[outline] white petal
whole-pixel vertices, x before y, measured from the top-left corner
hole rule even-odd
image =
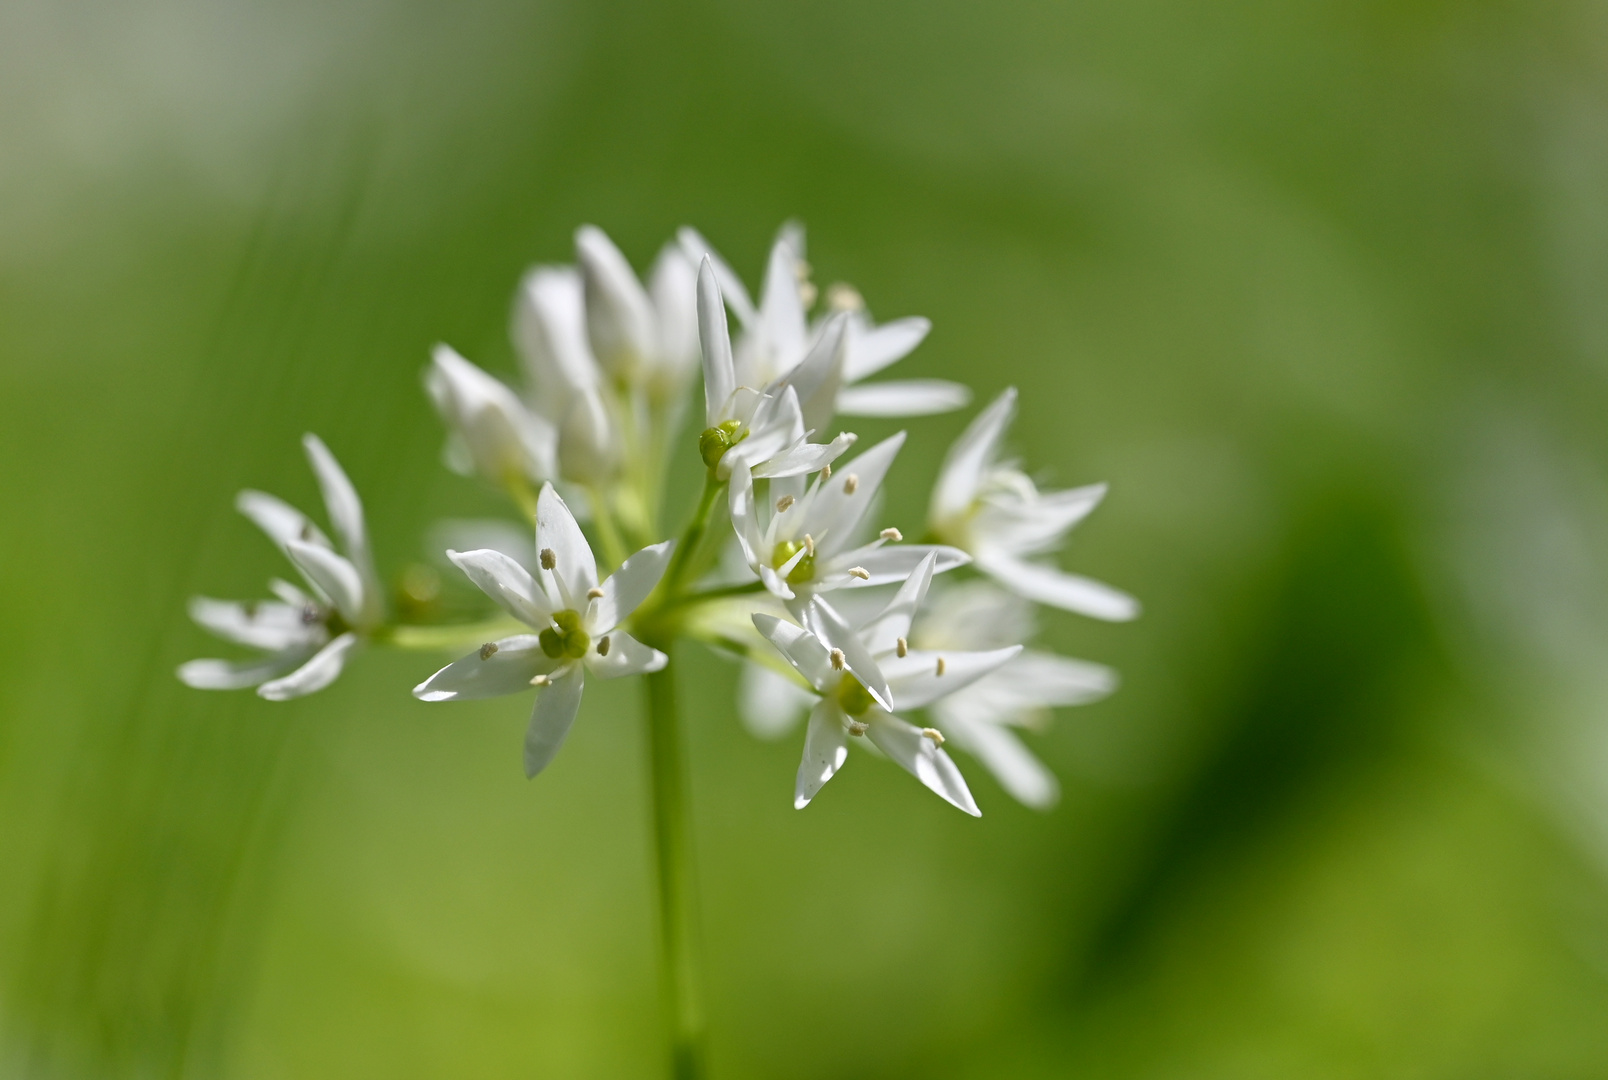
[[[742,665],[738,685],[739,714],[749,732],[757,737],[768,740],[779,738],[789,732],[818,699],[794,680],[760,664],[749,662]]]
[[[801,361],[769,390],[779,390],[782,385],[792,386],[796,391],[801,407],[805,426],[813,430],[829,423],[834,411],[841,381],[846,344],[847,315],[839,314],[830,319]]]
[[[724,303],[714,269],[706,255],[701,262],[697,283],[699,340],[703,363],[707,426],[713,427],[722,421],[722,411],[736,386],[731,347]]]
[[[737,541],[749,566],[759,572],[768,564],[770,552],[762,550],[764,542],[759,523],[751,474],[746,464],[739,460],[731,471],[728,493],[729,514]]]
[[[1033,650],[1026,650],[1005,666],[1001,673],[1002,689],[1016,701],[1026,706],[1074,706],[1100,699],[1115,691],[1119,680],[1116,672],[1103,665]]]
[[[599,385],[602,376],[587,339],[585,290],[579,272],[572,267],[541,266],[526,273],[516,298],[512,332],[531,383],[539,393],[545,413],[561,419],[574,392]]]
[[[969,563],[972,558],[959,549],[942,545],[903,544],[876,544],[842,553],[832,558],[825,572],[836,572],[839,567],[858,566],[867,571],[871,577],[856,584],[864,586],[882,585],[905,580],[928,554],[935,555],[934,573],[943,573]]]
[[[548,685],[539,689],[524,744],[524,765],[527,778],[533,778],[549,764],[562,745],[577,715],[584,687],[583,666],[572,662]]]
[[[822,599],[816,598],[809,605],[807,616],[810,627],[821,644],[829,650],[835,648],[843,652],[846,669],[854,675],[877,703],[885,708],[892,708],[892,697],[885,676],[867,646],[834,609]]]
[[[551,673],[560,663],[542,653],[537,635],[517,635],[492,642],[497,647],[490,656],[484,656],[481,648],[444,667],[412,689],[413,696],[428,702],[480,699],[530,691],[533,676]]]
[[[678,230],[677,239],[683,252],[695,266],[700,266],[706,258],[709,262],[720,291],[743,325],[747,326],[755,323],[757,316],[756,308],[740,278],[714,249],[702,235],[690,227],[684,227]]]
[[[567,608],[583,611],[587,608],[587,592],[598,584],[596,562],[590,547],[570,510],[551,484],[543,486],[538,498],[537,515],[537,553],[548,550],[553,551],[555,566],[551,571],[542,570],[557,582],[559,594]]]
[[[1036,809],[1047,810],[1055,805],[1061,793],[1055,775],[1033,755],[1014,732],[1005,727],[982,720],[969,722],[943,719],[947,714],[939,714],[941,723],[945,723],[944,732],[951,742],[976,756],[1008,793],[1023,804]]]
[[[189,614],[196,623],[221,638],[269,652],[277,652],[294,647],[311,648],[323,643],[318,638],[322,631],[317,627],[311,627],[303,621],[303,606],[272,602],[246,604],[195,596],[189,603]]]
[[[985,495],[975,510],[971,533],[978,548],[995,548],[1019,556],[1026,556],[1052,550],[1060,545],[1066,533],[1097,507],[1106,493],[1107,485],[1100,483],[1074,489],[1044,493],[1034,492],[1030,482],[1022,476],[1023,486],[1031,495],[1014,492]]]
[[[944,751],[922,734],[921,730],[897,717],[873,712],[868,714],[869,729],[867,735],[875,745],[929,788],[954,806],[975,817],[981,815],[958,768]]]
[[[892,321],[874,328],[866,328],[864,318],[857,319],[851,324],[849,348],[844,371],[845,380],[859,381],[889,366],[905,356],[921,343],[932,327],[928,319],[917,317],[910,317]]]
[[[842,387],[836,394],[836,412],[848,416],[873,417],[899,417],[932,415],[956,410],[970,403],[971,393],[968,387],[951,381],[935,379],[913,379]]]
[[[614,476],[619,462],[619,443],[616,437],[614,422],[597,387],[589,386],[576,390],[567,406],[558,434],[558,456],[563,478],[584,485],[602,484]]]
[[[624,676],[656,672],[667,666],[668,658],[665,654],[642,643],[626,632],[616,629],[608,633],[609,650],[606,656],[598,653],[597,648],[601,638],[594,638],[592,647],[585,657],[585,663],[599,677],[612,679]]]
[[[804,351],[807,326],[799,289],[797,269],[799,256],[795,253],[787,235],[778,236],[771,249],[763,282],[759,313],[760,325],[771,346],[779,355],[796,357]]]
[[[978,559],[978,568],[1026,598],[1051,606],[1109,621],[1126,621],[1136,618],[1140,612],[1140,605],[1133,597],[1112,587],[1085,577],[1066,573],[1053,567],[1021,560],[996,552],[988,552]]]
[[[286,554],[309,581],[326,595],[345,619],[352,624],[363,623],[364,591],[362,579],[356,567],[344,557],[325,547],[297,540],[289,540],[285,546]]]
[[[825,783],[830,780],[847,758],[846,719],[840,707],[829,698],[818,703],[810,714],[802,758],[796,777],[794,806],[798,810],[804,808]]]
[[[752,617],[753,624],[782,654],[815,690],[825,693],[826,687],[837,684],[838,677],[831,664],[828,649],[817,637],[807,630],[765,613],[755,613]]]
[[[325,444],[316,435],[309,433],[303,436],[304,449],[317,479],[333,527],[351,561],[362,571],[370,556],[362,506],[359,496],[346,474]]]
[[[521,564],[502,552],[488,549],[466,552],[447,551],[448,558],[465,573],[475,585],[517,619],[535,628],[545,628],[555,607],[554,600]]]
[[[238,493],[235,504],[238,511],[252,521],[281,549],[293,538],[329,547],[329,540],[306,516],[277,497],[261,492],[247,489]]]
[[[855,442],[855,435],[848,433],[841,433],[828,444],[803,443],[759,463],[753,468],[752,473],[755,477],[778,479],[800,476],[817,471],[838,459]]]
[[[263,684],[257,688],[258,695],[268,700],[281,701],[311,694],[326,687],[338,677],[359,639],[355,634],[348,632],[337,637],[301,666],[284,677]]]
[[[277,676],[296,664],[306,654],[292,652],[239,662],[216,659],[200,659],[189,661],[179,666],[176,673],[178,678],[191,688],[209,690],[233,690],[258,685]]]
[[[857,527],[876,498],[884,477],[905,442],[905,432],[901,432],[873,446],[836,469],[831,482],[823,482],[812,505],[809,524],[816,535],[819,558],[827,558],[851,545],[855,540]],[[851,474],[855,477],[852,494],[848,478]]]
[[[696,286],[697,262],[689,260],[678,245],[671,243],[662,248],[650,272],[649,291],[657,320],[659,376],[664,390],[679,386],[682,378],[689,375],[698,362],[698,346]]]
[[[528,570],[533,563],[532,533],[528,525],[518,525],[502,519],[441,519],[431,525],[427,534],[427,549],[436,557],[443,558],[448,550],[463,552],[481,549],[491,549],[506,556]]]
[[[595,635],[611,630],[632,614],[656,587],[669,563],[675,544],[673,539],[641,549],[626,560],[600,587],[604,595],[594,601],[589,620],[591,633]]]
[[[908,638],[914,616],[925,598],[933,576],[937,553],[929,551],[901,585],[892,599],[876,616],[857,631],[875,656],[895,650],[899,638]]]
[[[983,652],[940,653],[912,650],[904,657],[883,657],[881,665],[891,687],[894,700],[900,709],[920,708],[963,688],[1003,666],[1020,652],[1023,647],[1017,646]],[[938,674],[938,662],[942,658],[944,673]]]
[[[998,445],[1014,414],[1016,395],[1015,388],[1009,388],[973,420],[948,451],[933,492],[929,516],[934,524],[947,523],[968,513],[977,494],[984,471],[997,455]]]
[[[586,320],[591,347],[595,356],[606,370],[624,374],[654,351],[654,316],[651,302],[625,257],[603,231],[595,226],[584,225],[576,232],[575,245],[585,287]]]

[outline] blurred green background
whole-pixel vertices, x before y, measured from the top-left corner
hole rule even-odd
[[[1138,594],[1146,616],[1125,627],[1050,616],[1047,642],[1122,670],[1115,698],[1065,713],[1033,745],[1064,779],[1064,803],[1046,816],[1021,809],[963,759],[986,816],[968,820],[881,762],[859,759],[803,814],[789,806],[798,742],[755,743],[736,724],[730,664],[690,648],[683,659],[716,1077],[1597,1077],[1608,1074],[1608,18],[1594,3],[957,2],[588,4],[9,0],[0,11],[0,1076],[17,1077],[627,1077],[662,1073],[644,755],[634,686],[595,687],[564,755],[537,783],[520,776],[523,703],[423,707],[406,694],[435,658],[371,652],[329,691],[288,706],[182,688],[173,665],[217,650],[184,616],[188,594],[255,596],[279,559],[229,505],[248,484],[317,506],[297,437],[321,432],[364,492],[386,574],[420,557],[433,518],[495,511],[495,499],[439,468],[440,433],[418,384],[429,345],[444,339],[495,370],[511,369],[504,319],[517,275],[530,261],[567,259],[577,223],[603,225],[641,268],[678,224],[696,223],[751,280],[784,217],[806,221],[818,282],[855,281],[880,317],[929,314],[934,334],[899,370],[1025,390],[1015,443],[1052,483],[1113,483],[1062,562]],[[916,525],[940,454],[968,414],[917,422],[895,477],[888,520]]]

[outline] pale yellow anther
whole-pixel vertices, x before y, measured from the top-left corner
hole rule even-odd
[[[799,283],[799,291],[801,304],[806,310],[813,306],[818,296],[817,287],[811,282],[806,280]]]
[[[555,569],[556,565],[556,555],[552,548],[544,548],[540,550],[539,558],[539,562],[542,569],[549,570]]]
[[[547,674],[538,674],[529,680],[530,684],[535,687],[544,687],[550,685],[552,680]]]
[[[833,648],[829,655],[830,664],[834,670],[843,670],[846,665],[846,660],[844,652],[841,649]]]
[[[821,468],[821,477],[823,482],[831,479],[832,472],[831,465],[828,463]]]
[[[488,660],[499,651],[499,646],[494,642],[487,642],[482,645],[479,650],[479,656],[483,661]]]
[[[807,555],[813,558],[815,554],[815,543],[811,534],[805,534],[804,539],[804,545]]]
[[[848,569],[847,573],[852,577],[862,580],[869,580],[871,576],[869,572],[863,567],[856,566]]]
[[[794,264],[794,270],[796,279],[800,282],[807,282],[812,274],[812,267],[809,262],[801,258],[796,258]]]
[[[863,737],[869,729],[869,724],[862,721],[850,720],[848,726],[848,733],[852,736],[859,737]]]
[[[857,474],[851,473],[846,476],[843,487],[844,494],[852,495],[856,492],[859,482]]]
[[[894,542],[902,541],[903,537],[901,531],[895,527],[889,527],[882,530],[880,534],[880,538],[885,541]]]
[[[924,728],[920,730],[922,736],[932,741],[934,745],[940,747],[944,744],[945,740],[944,736],[937,729],[931,728]]]
[[[601,656],[607,656],[610,650],[611,644],[610,636],[605,635],[599,641],[597,647],[597,653]]]
[[[605,595],[603,590],[599,587],[593,587],[588,590],[587,595],[588,599],[597,599],[601,598]]]
[[[935,676],[941,676],[945,674],[946,668],[946,660],[941,656],[936,659],[935,672]]]
[[[896,640],[896,652],[898,657],[903,658],[908,655],[909,647],[906,638],[899,636]]]
[[[775,505],[777,513],[785,513],[795,502],[793,495],[784,495],[778,499]]]
[[[863,310],[865,304],[862,296],[853,286],[839,281],[829,286],[827,290],[827,304],[832,311],[854,311]]]

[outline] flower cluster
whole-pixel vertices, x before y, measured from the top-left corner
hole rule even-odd
[[[435,347],[424,385],[447,430],[445,463],[504,492],[534,527],[534,546],[447,550],[446,556],[490,602],[491,619],[469,624],[446,622],[406,592],[389,599],[376,574],[358,495],[329,450],[313,435],[304,440],[338,544],[287,503],[255,491],[242,492],[236,504],[295,565],[303,585],[272,581],[273,600],[250,604],[195,598],[190,613],[203,628],[261,654],[250,661],[194,660],[178,669],[186,684],[211,690],[256,686],[261,697],[281,701],[327,687],[362,643],[468,650],[413,689],[426,702],[534,693],[523,763],[530,777],[549,765],[578,715],[586,675],[609,678],[664,670],[675,638],[685,635],[740,656],[739,711],[751,732],[774,739],[808,715],[793,801],[803,808],[861,744],[892,760],[952,805],[976,816],[977,805],[946,745],[973,755],[1020,802],[1044,808],[1057,799],[1057,781],[1020,739],[1053,708],[1095,700],[1116,686],[1110,669],[1028,648],[1036,603],[1110,621],[1134,618],[1138,605],[1120,590],[1062,571],[1048,558],[1105,494],[1104,485],[1044,491],[1002,451],[1017,399],[1009,389],[976,416],[943,459],[920,543],[876,520],[887,476],[906,440],[902,432],[854,454],[855,434],[829,431],[836,416],[910,417],[960,409],[971,401],[966,387],[939,379],[871,380],[921,344],[931,325],[920,317],[875,324],[858,292],[840,283],[819,294],[810,279],[802,229],[788,225],[772,245],[757,299],[699,233],[685,228],[661,250],[644,281],[601,229],[578,230],[573,265],[535,266],[519,284],[509,330],[521,377],[504,382],[445,344]],[[661,535],[667,464],[676,458],[701,465],[704,491],[678,540]],[[704,426],[695,436],[682,434],[686,405],[701,371]]]

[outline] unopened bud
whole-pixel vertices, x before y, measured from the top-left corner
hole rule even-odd
[[[829,658],[832,669],[842,671],[845,667],[846,661],[844,652],[841,649],[835,648],[830,651]]]
[[[610,650],[611,644],[610,636],[605,635],[599,641],[597,647],[597,651],[600,656],[607,656]]]
[[[934,745],[940,747],[944,744],[945,740],[944,736],[936,728],[924,728],[920,730],[922,736],[932,741]]]
[[[540,550],[539,559],[539,563],[542,569],[547,570],[553,570],[556,566],[556,555],[552,548],[544,548]]]
[[[946,669],[946,660],[941,656],[936,659],[935,672],[935,676],[944,676]]]
[[[499,651],[499,646],[494,642],[487,642],[482,645],[479,650],[480,659],[484,661],[489,659]]]
[[[588,599],[597,599],[602,598],[605,594],[603,590],[599,587],[593,587],[588,590],[587,595]]]
[[[859,482],[857,474],[851,473],[846,476],[843,486],[844,493],[848,495],[852,495],[856,492]]]
[[[547,674],[538,674],[529,680],[530,685],[537,687],[544,687],[550,685],[552,680]]]
[[[907,639],[899,636],[896,640],[896,652],[898,657],[903,658],[908,654],[909,649]]]
[[[777,513],[785,513],[795,502],[795,498],[791,495],[784,495],[778,499],[775,505]]]
[[[903,537],[901,531],[895,527],[889,527],[882,530],[880,534],[880,538],[885,541],[894,542],[902,541]]]
[[[856,566],[848,569],[847,573],[852,577],[862,580],[869,580],[871,576],[869,572],[863,567]]]

